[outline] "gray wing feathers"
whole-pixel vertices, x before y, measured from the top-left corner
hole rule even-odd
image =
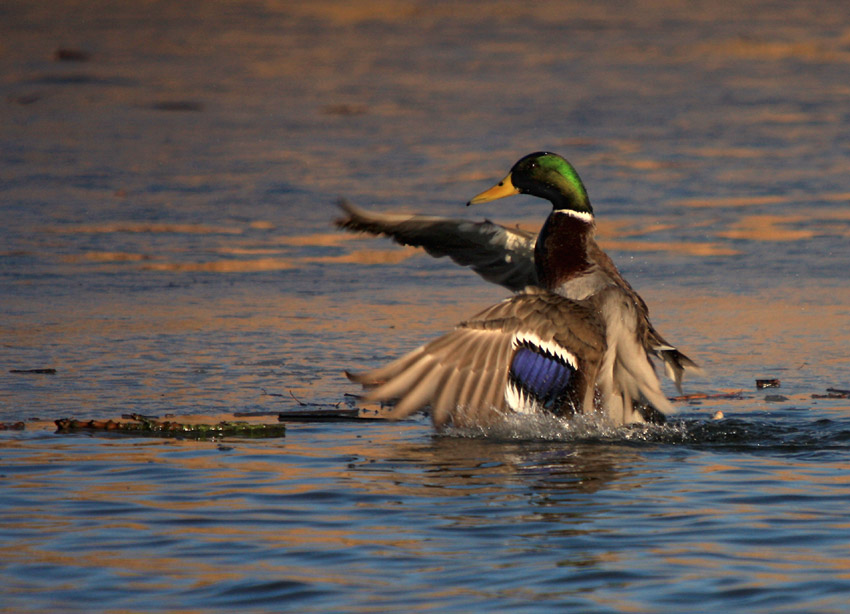
[[[533,254],[537,234],[519,229],[511,229],[488,221],[478,222],[431,216],[382,213],[363,210],[345,200],[340,200],[338,204],[346,215],[334,221],[338,227],[352,231],[389,236],[400,244],[421,247],[434,258],[447,256],[462,266],[468,266],[488,281],[501,285],[515,292],[538,284]]]
[[[414,351],[409,355],[383,368],[350,377],[370,389],[366,395],[367,400],[397,401],[389,416],[395,419],[404,418],[427,406],[431,406],[433,420],[438,427],[461,408],[465,410],[498,411],[504,409],[504,401],[493,393],[493,388],[504,389],[510,353],[505,351],[505,346],[510,347],[513,336],[497,330],[488,331],[465,328],[460,328]],[[491,351],[494,356],[505,357],[504,362],[489,359]]]

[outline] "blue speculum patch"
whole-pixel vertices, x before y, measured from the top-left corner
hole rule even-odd
[[[519,348],[514,355],[509,373],[510,380],[527,393],[533,396],[546,409],[554,409],[564,400],[574,370],[572,366],[534,346],[524,345]]]

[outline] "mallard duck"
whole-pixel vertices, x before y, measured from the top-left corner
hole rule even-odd
[[[437,428],[449,422],[462,425],[484,424],[507,412],[522,413],[544,411],[565,415],[601,410],[613,423],[660,422],[674,409],[662,393],[648,353],[666,351],[677,358],[679,369],[696,364],[662,340],[649,323],[646,306],[594,242],[594,216],[587,193],[575,169],[558,154],[539,152],[522,157],[503,180],[467,203],[475,205],[522,192],[548,199],[554,207],[530,250],[531,235],[488,223],[478,224],[434,218],[392,219],[393,229],[388,232],[385,217],[376,231],[398,238],[399,227],[433,255],[448,255],[520,293],[460,324],[454,331],[423,346],[391,364],[367,373],[347,375],[368,389],[368,399],[397,402],[391,416],[399,419],[429,405]],[[348,220],[337,221],[342,227],[375,232],[374,222],[354,221],[350,206]],[[449,234],[445,242],[433,238],[439,227]]]
[[[517,292],[546,286],[539,277],[535,257],[536,250],[546,253],[543,247],[537,247],[538,234],[521,229],[506,227],[487,220],[481,222],[432,216],[373,212],[364,210],[345,200],[338,203],[345,215],[334,221],[338,227],[352,231],[388,236],[400,244],[421,247],[434,258],[447,256],[462,266],[468,266],[486,280]],[[580,300],[609,285],[619,286],[634,305],[640,321],[641,340],[647,352],[661,360],[667,374],[680,392],[683,373],[700,371],[697,364],[664,339],[651,323],[646,303],[621,274],[611,259],[596,243],[593,233],[584,233],[584,253],[588,265],[576,275],[568,276],[555,291],[565,297]],[[475,204],[519,193],[533,194],[554,202],[566,198],[576,199],[592,216],[592,209],[585,189],[575,169],[565,160],[556,154],[534,153],[518,161],[506,180],[472,199],[468,204]],[[525,167],[530,161],[542,156],[563,160],[562,168],[546,171],[557,181],[545,180],[559,189],[546,188],[546,193],[537,193],[516,185],[516,176],[520,184],[535,180]]]

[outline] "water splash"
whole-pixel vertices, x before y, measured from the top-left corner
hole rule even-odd
[[[566,419],[544,412],[540,412],[533,414],[506,414],[499,420],[489,424],[470,427],[450,427],[441,434],[450,437],[483,438],[506,441],[566,441],[646,439],[653,430],[664,428],[656,425],[643,425],[623,426],[614,424],[601,414],[579,414]]]
[[[641,424],[622,426],[613,424],[602,415],[579,415],[566,419],[544,413],[531,415],[510,415],[493,424],[471,427],[446,429],[440,436],[463,438],[484,438],[496,441],[553,441],[591,443],[647,444],[662,444],[731,449],[739,451],[796,453],[805,455],[829,450],[850,448],[850,420],[821,418],[809,421],[796,419],[792,422],[784,422],[774,417],[760,416],[714,420],[703,417],[682,416],[663,425]]]

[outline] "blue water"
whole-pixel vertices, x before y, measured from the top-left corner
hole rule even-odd
[[[843,3],[745,1],[729,6],[712,3],[426,2],[32,3],[12,0],[0,8],[0,423],[26,422],[26,429],[0,432],[0,612],[299,611],[845,612],[849,598],[850,402],[827,389],[850,390],[850,297],[846,272],[850,231],[849,7]],[[57,418],[116,419],[128,413],[216,420],[235,412],[264,412],[353,403],[344,371],[371,368],[414,348],[506,294],[461,268],[379,240],[343,234],[331,227],[340,195],[369,208],[488,218],[535,228],[547,206],[522,196],[466,210],[463,203],[502,176],[520,154],[548,148],[567,156],[583,176],[598,216],[601,242],[648,303],[658,330],[704,366],[706,375],[685,381],[685,393],[736,395],[675,402],[680,411],[665,427],[611,429],[585,422],[521,421],[489,430],[434,433],[427,421],[290,424],[285,438],[200,441],[54,432]],[[57,49],[84,51],[84,61],[55,59]],[[757,390],[755,379],[779,378],[781,388]],[[10,372],[50,368],[55,374]]]

